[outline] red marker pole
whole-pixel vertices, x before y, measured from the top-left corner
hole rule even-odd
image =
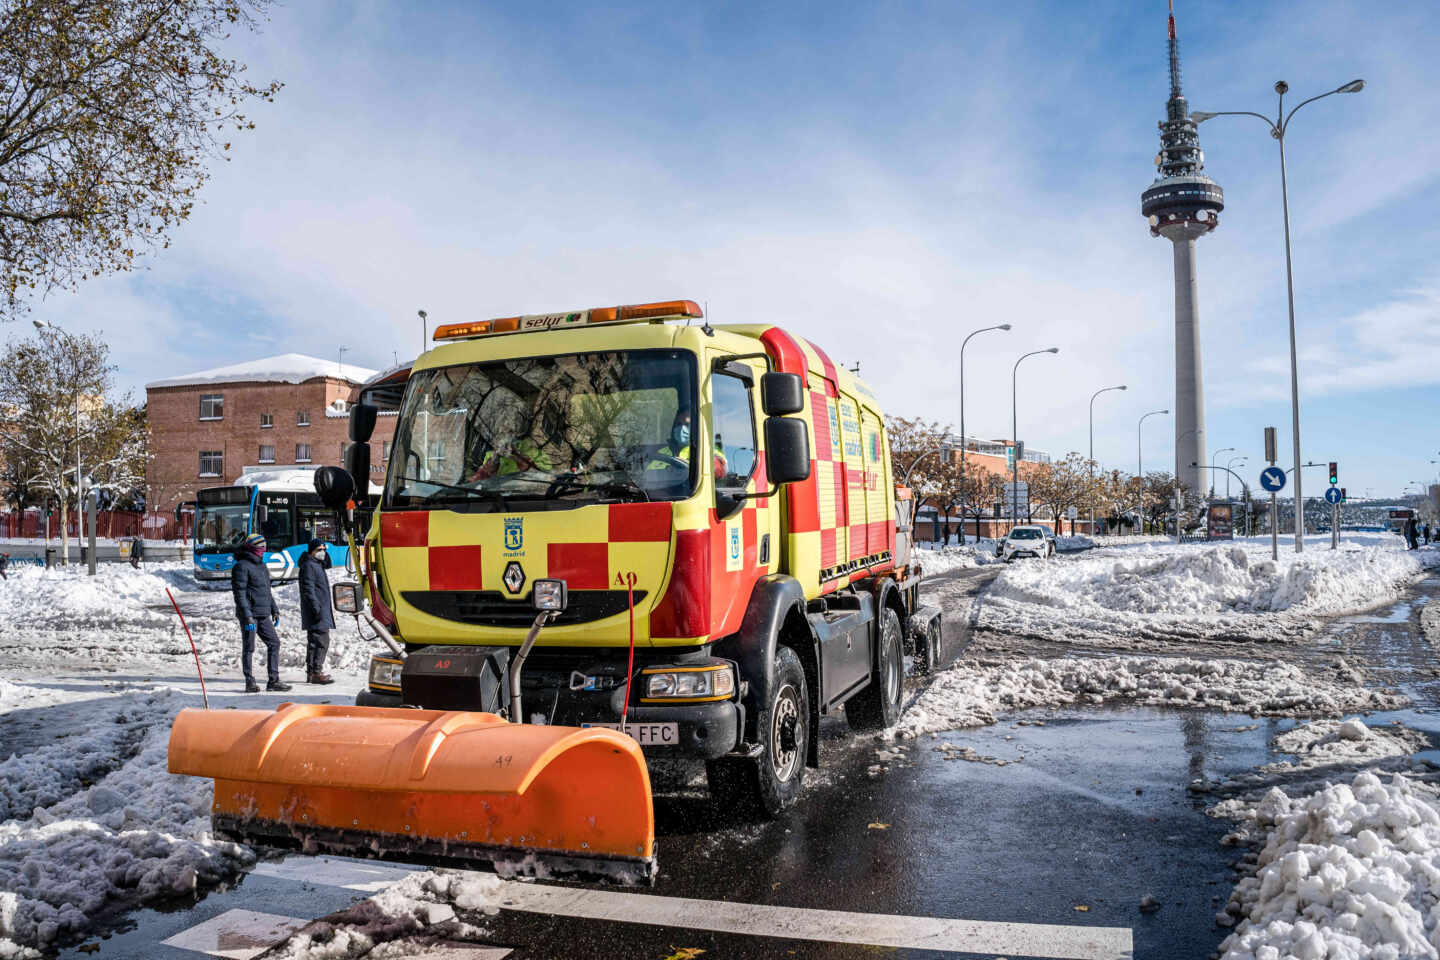
[[[208,709],[208,695],[206,691],[203,676],[197,650],[190,632],[178,604],[167,586],[166,592],[184,628],[191,645],[199,677],[205,709]]]

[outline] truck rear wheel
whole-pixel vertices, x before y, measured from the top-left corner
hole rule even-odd
[[[851,728],[857,730],[876,730],[893,726],[899,719],[902,694],[904,669],[899,618],[893,609],[885,608],[880,614],[877,664],[878,670],[870,685],[845,703],[845,714]]]
[[[766,818],[777,817],[794,804],[801,792],[810,736],[808,692],[802,667],[796,654],[789,647],[779,647],[776,652],[773,690],[757,719],[757,728],[761,742],[761,752],[757,758],[724,757],[706,762],[707,778],[712,796],[719,805],[746,807]]]

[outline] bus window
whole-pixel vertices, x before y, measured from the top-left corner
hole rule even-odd
[[[297,510],[300,533],[299,542],[307,543],[313,539],[318,539],[331,543],[341,544],[345,542],[341,535],[335,512],[321,507],[300,506]]]
[[[266,519],[259,527],[259,531],[267,541],[267,552],[279,552],[294,545],[293,501],[291,496],[261,493],[259,502],[266,506]]]

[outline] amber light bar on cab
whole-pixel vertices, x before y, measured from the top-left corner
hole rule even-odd
[[[583,326],[592,324],[703,317],[703,312],[696,302],[687,299],[621,306],[592,308],[587,310],[558,313],[520,316],[437,326],[432,339],[438,341],[470,338],[488,335],[542,331]]]

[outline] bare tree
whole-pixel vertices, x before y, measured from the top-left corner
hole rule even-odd
[[[225,132],[254,128],[239,108],[247,99],[271,100],[281,84],[252,84],[243,79],[244,66],[218,52],[234,27],[255,28],[270,0],[0,0],[0,317],[14,319],[34,293],[73,287],[82,279],[130,269],[143,251],[168,246],[171,230],[190,215],[198,191],[207,178],[206,163],[229,148]]]
[[[18,479],[30,495],[59,501],[63,563],[68,551],[68,515],[72,504],[80,504],[79,470],[93,471],[130,490],[143,482],[143,458],[137,458],[136,448],[143,449],[144,421],[125,400],[112,404],[105,399],[111,387],[113,367],[108,363],[108,346],[96,335],[73,335],[52,329],[31,340],[9,343],[0,359],[0,458],[8,464],[27,464],[29,475]]]

